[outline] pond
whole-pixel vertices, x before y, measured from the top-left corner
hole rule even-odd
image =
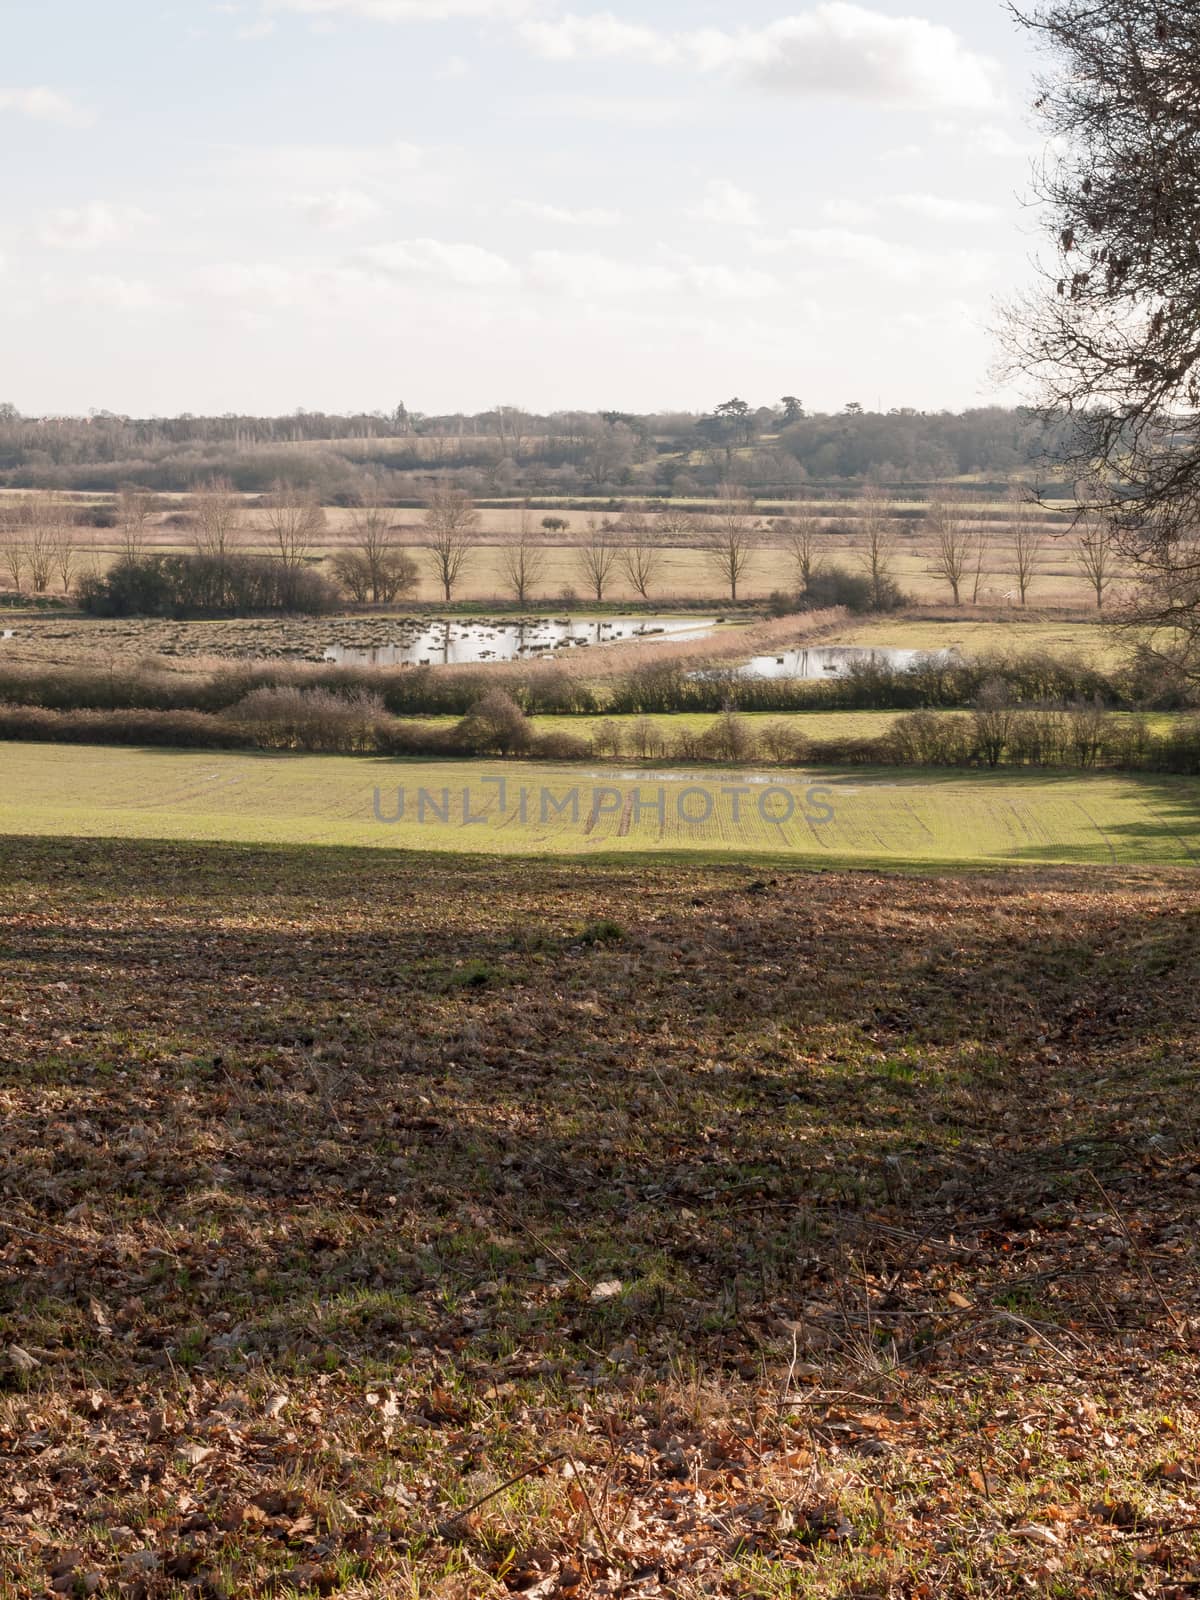
[[[810,681],[847,676],[853,669],[869,665],[885,667],[895,671],[907,671],[925,661],[949,662],[957,658],[954,650],[934,652],[884,647],[827,646],[802,648],[781,654],[755,657],[740,668],[741,675],[756,678],[784,678]]]
[[[324,650],[324,661],[353,666],[475,665],[493,662],[553,659],[569,652],[622,641],[679,640],[706,637],[716,625],[715,619],[700,620],[666,617],[644,616],[623,618],[543,618],[511,621],[445,620],[427,624],[409,620],[389,625],[387,641],[369,645],[331,645]]]

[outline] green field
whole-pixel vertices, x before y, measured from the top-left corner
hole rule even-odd
[[[1103,624],[1037,620],[991,621],[973,622],[960,617],[941,620],[920,620],[880,618],[849,626],[831,643],[931,651],[954,648],[965,656],[1040,652],[1089,660],[1099,666],[1115,666],[1129,654],[1130,642],[1128,636]]]
[[[1200,790],[1193,780],[1134,776],[1032,776],[1025,773],[898,775],[896,771],[782,771],[770,776],[698,768],[674,772],[503,762],[414,762],[377,759],[0,744],[0,834],[363,847],[520,856],[684,855],[692,859],[787,859],[797,864],[960,865],[1055,863],[1178,865],[1200,860]]]

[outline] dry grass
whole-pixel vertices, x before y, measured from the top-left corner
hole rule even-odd
[[[1193,875],[1023,873],[961,881],[649,867],[609,869],[326,853],[5,840],[0,897],[0,1326],[0,1594],[463,1596],[1102,1597],[1173,1599],[1197,1591],[1200,1147],[1195,1109],[1200,915]]]

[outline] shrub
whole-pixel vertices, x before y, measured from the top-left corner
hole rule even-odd
[[[971,760],[974,748],[973,730],[967,718],[941,715],[929,710],[920,710],[898,719],[881,742],[888,760],[901,765],[926,765],[951,766],[967,764]]]
[[[374,749],[380,755],[398,757],[443,757],[463,754],[463,744],[456,727],[433,723],[405,721],[385,715],[373,725]]]
[[[604,719],[596,724],[592,733],[592,748],[597,756],[619,758],[624,752],[624,730],[620,724],[610,719]]]
[[[195,554],[159,556],[119,560],[105,575],[87,574],[76,587],[76,599],[86,613],[103,617],[151,616],[183,618],[191,615],[257,613],[329,614],[337,609],[341,600],[333,586],[315,570],[290,566],[273,557],[234,555],[222,558]]]
[[[784,722],[774,722],[766,725],[759,734],[761,746],[768,759],[780,765],[794,765],[805,761],[808,749],[808,740],[801,731]]]
[[[343,696],[324,688],[264,687],[255,689],[226,714],[232,721],[252,731],[263,748],[295,749],[313,752],[358,753],[376,748],[375,727],[385,711],[380,698],[357,690]]]
[[[806,586],[803,598],[805,606],[811,610],[839,606],[857,614],[879,611],[891,612],[910,603],[893,579],[884,578],[877,585],[865,574],[854,573],[838,566],[827,566],[812,574]]]
[[[634,754],[641,760],[660,758],[666,753],[667,740],[660,726],[648,717],[639,717],[633,724],[630,730],[630,740]]]
[[[737,764],[745,764],[755,759],[759,751],[759,742],[752,726],[745,718],[731,712],[726,712],[717,719],[704,734],[702,743],[703,753],[708,759]]]
[[[588,741],[570,733],[557,730],[535,736],[530,747],[529,754],[537,759],[560,761],[572,761],[588,759],[592,753],[592,746]]]
[[[479,754],[515,755],[526,752],[532,743],[533,734],[526,716],[510,695],[500,689],[492,689],[482,696],[458,725],[457,732],[464,748]]]
[[[197,711],[163,711],[147,709],[71,710],[61,711],[25,705],[0,704],[0,740],[204,748],[229,748],[252,747],[256,742],[251,734],[228,725],[222,720]]]

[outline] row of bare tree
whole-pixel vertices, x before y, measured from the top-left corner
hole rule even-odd
[[[571,543],[574,570],[587,598],[603,603],[619,579],[644,601],[652,598],[672,545],[698,549],[714,577],[734,602],[765,539],[787,552],[794,588],[806,590],[825,567],[830,538],[827,522],[812,515],[764,521],[736,486],[723,486],[711,511],[698,515],[680,508],[625,512],[617,521],[588,516],[582,537]],[[67,592],[82,555],[72,510],[59,496],[43,495],[12,501],[0,516],[0,563],[15,589],[44,593],[56,578]],[[368,494],[350,516],[348,536],[330,560],[331,572],[348,597],[360,604],[388,604],[414,591],[420,572],[382,496]],[[954,604],[980,602],[986,584],[996,577],[999,550],[986,529],[945,495],[934,498],[921,526],[921,545],[928,554],[928,573],[947,584]],[[451,603],[479,546],[479,516],[466,492],[448,487],[436,491],[424,512],[421,545],[429,556],[443,599]],[[328,522],[316,495],[282,482],[260,504],[253,534],[286,569],[298,569],[321,554]],[[853,520],[854,560],[868,580],[877,607],[894,584],[903,525],[877,491],[865,492]],[[245,503],[228,482],[216,479],[186,502],[195,553],[220,561],[243,549],[250,534]],[[527,507],[498,553],[503,588],[518,604],[527,604],[544,584],[551,550],[544,532],[566,530],[564,519],[546,517],[537,532]],[[1046,560],[1050,539],[1028,504],[1016,499],[1009,511],[1006,572],[1013,580],[1012,595],[1025,605]],[[1101,609],[1117,573],[1117,551],[1109,523],[1098,514],[1082,517],[1069,537],[1070,554]],[[149,554],[151,524],[160,502],[144,491],[122,490],[116,505],[119,558],[136,561]]]

